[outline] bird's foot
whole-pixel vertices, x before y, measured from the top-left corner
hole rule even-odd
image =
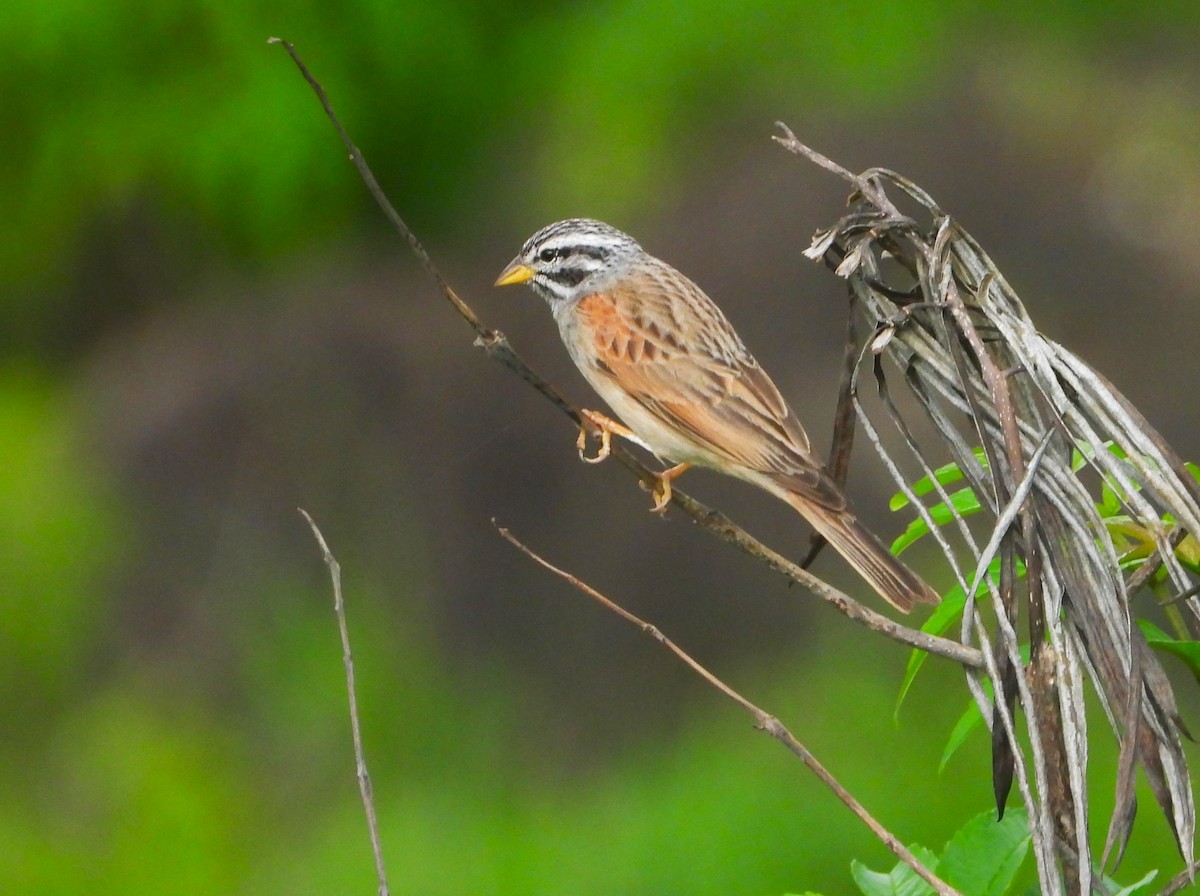
[[[613,434],[641,443],[632,431],[620,423],[599,412],[581,408],[580,413],[584,420],[581,424],[576,446],[581,460],[588,463],[599,463],[606,459],[611,452],[611,438]],[[596,454],[589,457],[586,452],[588,440],[593,431],[598,435],[600,444]]]
[[[691,467],[690,463],[682,463],[656,474],[658,480],[652,490],[654,502],[651,512],[664,513],[672,498],[672,481]]]

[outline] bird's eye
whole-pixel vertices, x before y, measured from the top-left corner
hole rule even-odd
[[[549,248],[545,248],[539,254],[540,260],[547,263],[554,261],[558,256],[557,250]]]

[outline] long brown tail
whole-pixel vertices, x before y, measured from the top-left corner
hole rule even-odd
[[[938,604],[940,597],[930,586],[898,560],[875,535],[859,523],[853,513],[827,508],[793,493],[785,497],[868,582],[884,599],[903,612],[909,612],[916,603]]]

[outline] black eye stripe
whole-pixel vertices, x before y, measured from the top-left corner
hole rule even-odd
[[[588,275],[588,271],[581,268],[564,268],[553,272],[551,276],[555,282],[569,286],[576,286],[584,280]]]

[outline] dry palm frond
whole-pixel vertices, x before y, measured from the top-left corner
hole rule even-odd
[[[978,244],[920,188],[893,172],[875,169],[854,177],[785,134],[780,143],[849,179],[855,188],[849,214],[816,237],[807,254],[824,261],[846,279],[858,305],[879,326],[856,372],[855,402],[863,429],[943,550],[966,597],[961,638],[985,651],[986,671],[968,670],[968,683],[993,732],[994,783],[1001,808],[1014,774],[1030,817],[1043,892],[1090,892],[1094,865],[1088,827],[1086,681],[1092,681],[1120,747],[1116,808],[1109,824],[1103,857],[1121,856],[1133,822],[1135,770],[1143,769],[1188,867],[1194,862],[1195,809],[1172,686],[1133,617],[1130,598],[1153,576],[1181,595],[1193,629],[1200,617],[1190,572],[1176,554],[1185,533],[1200,533],[1200,491],[1192,474],[1160,436],[1103,376],[1065,348],[1040,334],[1012,289]],[[934,473],[947,449],[991,526],[980,534]],[[938,435],[936,445],[920,445],[914,433],[929,424],[907,418],[890,396],[897,371]],[[914,464],[948,514],[936,521],[911,486]],[[882,400],[869,413],[859,395],[857,376],[870,362]],[[1138,565],[1123,564],[1123,533],[1139,532],[1143,558]],[[880,434],[898,430],[908,451],[894,451]],[[901,213],[887,190],[917,212]],[[1102,513],[1100,490],[1116,513]],[[993,701],[982,684],[990,678]]]

